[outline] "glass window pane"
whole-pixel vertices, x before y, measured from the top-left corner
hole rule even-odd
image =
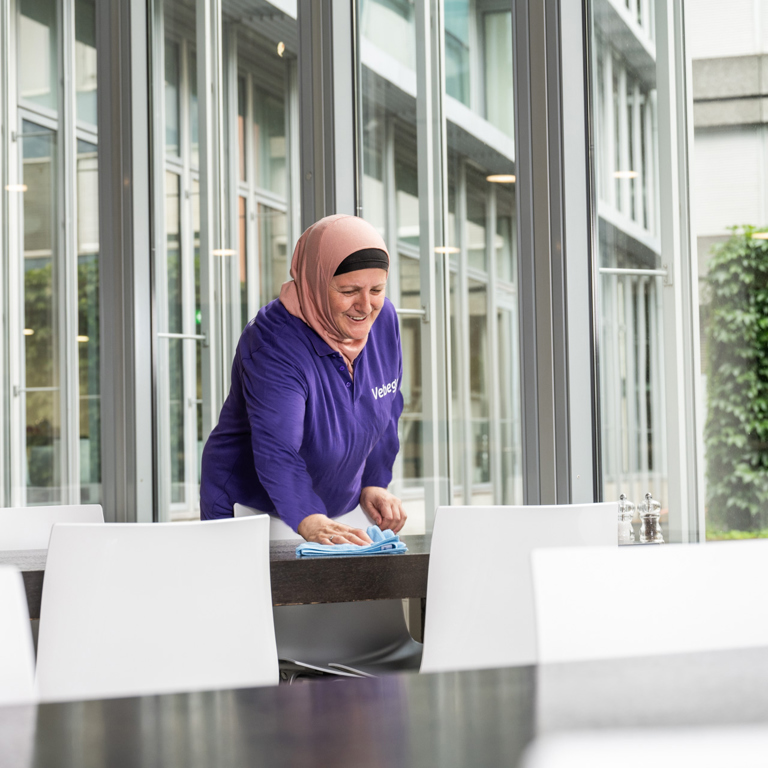
[[[408,69],[415,71],[416,66],[415,47],[415,28],[413,3],[408,0],[360,0],[361,32],[366,41],[364,57],[381,56],[382,53]]]
[[[247,201],[245,197],[239,196],[238,199],[239,206],[238,215],[238,235],[239,239],[238,248],[240,293],[241,325],[243,329],[249,320],[248,295],[247,249]]]
[[[78,277],[78,334],[80,421],[79,443],[80,449],[80,498],[82,503],[99,503],[101,499],[100,382],[99,283],[98,177],[97,146],[79,140],[77,160],[77,199],[78,221],[77,233]]]
[[[486,240],[488,184],[481,175],[472,170],[468,170],[466,183],[467,215],[466,229],[467,235],[467,244],[468,266],[486,272],[488,257]]]
[[[494,13],[484,14],[485,48],[485,93],[486,115],[489,122],[510,136],[514,136],[514,124],[513,101],[508,95],[512,93],[513,79],[512,36],[512,23],[511,12]]]
[[[77,120],[95,125],[97,125],[97,71],[95,21],[95,0],[76,0],[75,13],[75,31],[76,35],[75,46],[75,81]]]
[[[423,477],[422,413],[421,345],[421,319],[417,317],[402,317],[400,323],[403,354],[403,375],[401,389],[404,400],[404,408],[400,423],[401,454],[404,480],[409,481]],[[400,307],[407,309],[421,309],[419,263],[417,259],[401,255],[399,260],[400,280]]]
[[[24,338],[25,396],[27,500],[31,505],[62,502],[60,381],[59,300],[58,283],[61,257],[56,236],[57,229],[56,136],[54,132],[25,120],[22,140],[24,197],[23,202],[24,232]]]
[[[171,155],[180,156],[179,100],[180,96],[180,64],[179,45],[172,40],[166,38],[165,45],[165,131],[166,152]]]
[[[284,95],[271,93],[257,86],[254,91],[254,127],[253,125],[257,185],[284,198],[287,196],[286,129],[285,124],[285,104]]]
[[[59,58],[57,4],[56,0],[20,0],[18,51],[19,94],[21,99],[54,110],[58,108],[58,64]]]
[[[185,502],[184,392],[184,340],[171,337],[168,342],[168,361],[167,382],[169,394],[168,413],[171,480],[171,503]],[[166,222],[167,303],[168,333],[183,333],[182,276],[180,214],[180,178],[176,173],[167,172],[165,176],[166,181],[165,200]]]
[[[260,254],[260,263],[262,294],[260,301],[262,306],[274,299],[279,295],[282,284],[289,279],[289,271],[287,233],[287,217],[285,213],[265,205],[259,205],[257,219]]]
[[[473,478],[473,485],[489,483],[491,479],[490,450],[489,393],[491,381],[488,351],[487,286],[475,280],[469,280],[469,343],[470,397],[471,419],[472,424]],[[477,495],[477,491],[473,489],[473,500]]]
[[[468,106],[470,105],[470,4],[469,0],[445,0],[445,33],[446,93]]]
[[[644,121],[655,123],[656,85],[655,63],[639,71],[632,56],[635,34],[616,33],[600,15],[595,13],[593,30],[594,88],[597,94],[596,173],[598,180],[598,218],[600,338],[600,390],[603,499],[617,499],[621,492],[637,503],[650,491],[666,507],[668,495],[665,424],[663,307],[661,278],[651,272],[663,268],[659,230],[647,212],[658,209],[656,132],[641,128]],[[615,270],[632,270],[625,274]]]

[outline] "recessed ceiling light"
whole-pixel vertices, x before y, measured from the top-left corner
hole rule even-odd
[[[460,248],[453,246],[439,246],[434,248],[434,252],[440,254],[453,254],[460,253]]]
[[[86,335],[78,335],[76,338],[77,342],[82,343],[88,342],[90,338]]]
[[[511,174],[494,174],[486,176],[486,181],[493,183],[506,183],[511,184],[516,182],[516,176]]]
[[[26,192],[28,188],[26,184],[10,184],[5,187],[6,191],[13,192]]]
[[[29,336],[34,335],[35,332],[34,329],[26,328],[22,331],[25,336]]]
[[[613,173],[614,178],[619,179],[633,179],[639,176],[639,172],[632,170],[620,170]]]

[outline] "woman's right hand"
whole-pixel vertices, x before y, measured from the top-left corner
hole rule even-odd
[[[335,521],[325,515],[319,514],[313,514],[305,518],[298,526],[298,532],[306,541],[322,544],[340,544],[349,543],[359,545],[366,545],[373,542],[364,530],[351,527]]]

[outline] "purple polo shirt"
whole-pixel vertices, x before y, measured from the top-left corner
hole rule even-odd
[[[301,320],[291,315],[277,299],[268,304],[248,323],[239,340],[232,369],[230,391],[203,451],[201,485],[201,519],[232,517],[235,502],[280,516],[294,531],[305,517],[317,513],[335,517],[356,508],[363,486],[388,487],[392,477],[392,467],[399,448],[397,425],[404,404],[401,393],[402,357],[398,320],[392,302],[387,299],[370,332],[366,345],[354,364],[354,381],[350,376],[342,357]]]

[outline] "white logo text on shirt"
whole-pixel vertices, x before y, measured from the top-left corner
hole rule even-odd
[[[396,379],[391,382],[387,384],[377,388],[376,387],[372,388],[372,394],[376,400],[396,391],[397,387],[398,380]]]

